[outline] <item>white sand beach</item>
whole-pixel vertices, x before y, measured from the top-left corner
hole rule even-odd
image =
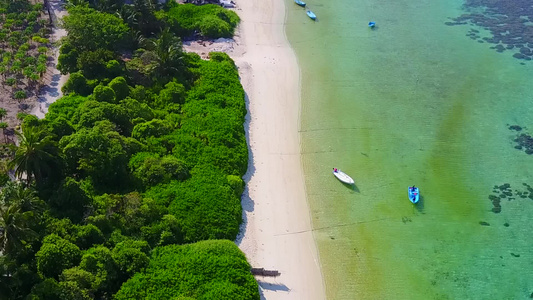
[[[275,278],[258,278],[263,299],[325,299],[325,293],[316,246],[311,229],[309,208],[307,203],[300,157],[299,128],[300,91],[299,70],[296,57],[287,40],[284,27],[285,17],[285,9],[284,2],[275,0],[251,1],[237,0],[237,11],[241,20],[235,53],[229,55],[236,61],[246,94],[249,113],[245,124],[249,144],[251,148],[249,168],[245,178],[247,185],[243,198],[244,222],[241,234],[237,241],[240,248],[244,251],[253,267],[260,267],[270,270],[277,270],[282,274]]]

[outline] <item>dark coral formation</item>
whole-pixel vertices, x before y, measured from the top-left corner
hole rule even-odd
[[[493,205],[492,212],[496,213],[500,213],[502,211],[501,202],[503,200],[511,201],[516,199],[517,197],[522,198],[528,198],[533,200],[533,187],[526,183],[522,183],[526,190],[521,190],[515,189],[513,193],[510,183],[506,183],[500,186],[496,185],[493,188],[493,195],[488,196],[489,200],[491,201]],[[509,227],[509,223],[505,223],[504,226]],[[515,195],[516,197],[512,196]],[[481,226],[482,225],[480,221]]]
[[[470,24],[470,25],[485,29],[492,36],[481,38],[478,30],[471,29],[467,36],[474,40],[496,45],[491,48],[498,52],[511,51],[514,53],[513,57],[523,60],[531,60],[533,56],[533,26],[531,26],[531,20],[533,20],[533,7],[530,1],[524,0],[508,1],[510,0],[466,0],[464,7],[467,13],[452,19],[454,21],[444,23],[449,26]]]
[[[517,145],[514,147],[519,150],[524,150],[526,154],[530,155],[533,154],[533,137],[526,133],[522,133],[517,136],[514,140],[515,141]]]
[[[523,133],[518,133],[513,141],[516,143],[514,147],[515,149],[522,150],[527,154],[529,155],[533,154],[533,138],[530,134],[526,132],[522,132]],[[521,131],[526,128],[524,128],[518,125],[508,125],[508,129],[512,131],[521,132]]]

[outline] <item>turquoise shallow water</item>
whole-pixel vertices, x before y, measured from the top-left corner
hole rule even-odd
[[[302,154],[308,199],[312,212],[313,224],[329,299],[528,299],[533,292],[532,254],[530,246],[533,199],[519,197],[516,193],[527,190],[523,183],[533,184],[532,167],[533,157],[514,148],[516,132],[509,129],[509,125],[520,125],[533,133],[533,91],[530,87],[533,71],[531,61],[523,65],[509,53],[496,53],[488,44],[475,41],[465,36],[472,26],[445,26],[445,22],[464,13],[461,1],[420,1],[314,0],[306,1],[319,18],[317,23],[310,21],[301,8],[287,0],[288,11],[286,31],[290,42],[297,54],[302,74],[302,96],[301,119]],[[501,199],[501,213],[494,213],[488,196],[502,191],[492,188],[508,182],[513,200]],[[338,167],[354,177],[357,186],[351,188],[339,183],[330,172],[332,167]],[[414,184],[421,188],[422,201],[415,207],[407,200],[407,187]],[[366,26],[371,19],[379,26],[372,31]]]

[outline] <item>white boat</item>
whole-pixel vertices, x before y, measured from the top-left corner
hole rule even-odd
[[[296,4],[302,7],[305,7],[306,5],[306,3],[300,0],[294,0]]]
[[[346,183],[347,184],[354,184],[354,180],[348,175],[340,170],[341,169],[333,168],[333,175],[342,182]]]
[[[309,18],[313,19],[311,20],[316,20],[317,17],[316,16],[312,11],[308,10],[306,12]]]
[[[414,187],[408,187],[408,196],[410,201],[415,204],[419,201],[419,188],[412,186]]]

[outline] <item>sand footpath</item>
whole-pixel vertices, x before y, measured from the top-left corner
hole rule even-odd
[[[68,79],[68,75],[62,75],[56,68],[58,62],[59,52],[59,47],[58,43],[61,38],[65,37],[67,33],[65,29],[61,28],[60,20],[67,14],[64,0],[49,0],[50,11],[52,15],[52,19],[54,24],[51,36],[50,37],[50,41],[55,44],[50,51],[52,51],[51,56],[53,60],[49,65],[44,75],[44,85],[40,90],[38,95],[37,102],[30,113],[40,118],[43,119],[51,103],[62,97],[61,88]]]
[[[241,19],[235,53],[230,54],[238,66],[242,84],[246,93],[249,113],[245,125],[249,145],[251,149],[249,168],[245,178],[247,185],[243,198],[244,220],[241,236],[237,239],[237,243],[247,256],[253,267],[260,267],[281,272],[281,276],[274,278],[258,278],[262,295],[266,299],[325,299],[325,293],[316,246],[311,229],[309,208],[307,203],[300,157],[299,128],[300,91],[299,70],[296,57],[285,36],[285,3],[277,0],[247,1],[237,0],[237,12]]]

